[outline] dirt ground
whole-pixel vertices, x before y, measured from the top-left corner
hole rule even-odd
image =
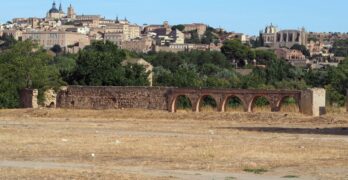
[[[129,110],[106,110],[102,111],[82,110],[44,109],[21,109],[17,110],[0,110],[0,179],[186,179],[221,180],[244,179],[261,179],[265,180],[282,179],[348,179],[348,113],[337,113],[315,118],[309,117],[294,113],[249,113],[229,112],[225,113],[209,112],[195,113],[179,112],[174,114],[163,111]]]

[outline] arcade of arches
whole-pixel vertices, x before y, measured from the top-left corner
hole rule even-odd
[[[201,110],[203,99],[208,96],[214,99],[216,104],[218,112],[225,112],[227,108],[228,103],[231,98],[239,100],[245,112],[253,112],[254,107],[258,99],[264,99],[271,109],[271,111],[276,112],[281,110],[282,103],[285,99],[289,98],[293,99],[299,108],[300,108],[301,91],[271,90],[251,90],[229,89],[185,89],[182,88],[178,89],[174,89],[170,92],[168,96],[169,108],[168,108],[170,112],[176,112],[179,98],[185,97],[189,101],[191,105],[192,111],[196,112],[200,112]]]

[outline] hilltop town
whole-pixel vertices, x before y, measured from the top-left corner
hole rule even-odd
[[[337,66],[338,63],[344,60],[343,53],[331,51],[337,40],[341,40],[348,39],[348,34],[342,33],[331,33],[307,32],[305,28],[295,29],[280,29],[272,24],[267,26],[259,32],[259,36],[249,36],[242,33],[228,32],[221,28],[215,28],[203,23],[198,23],[171,25],[166,21],[158,25],[139,25],[131,23],[125,18],[106,19],[100,15],[87,15],[82,12],[75,12],[74,7],[70,4],[65,12],[62,4],[57,5],[54,1],[52,6],[47,12],[46,16],[42,18],[16,18],[4,24],[0,25],[0,36],[12,36],[17,40],[25,40],[30,39],[37,42],[46,49],[50,49],[58,45],[65,53],[75,53],[87,46],[93,41],[109,41],[124,49],[141,53],[158,52],[177,52],[198,50],[209,51],[220,51],[224,42],[228,40],[238,40],[245,44],[258,49],[274,51],[277,57],[286,60],[293,65],[303,67],[310,67],[313,69],[324,68],[328,66]],[[305,47],[306,51],[301,50],[301,46]]]
[[[172,24],[168,21],[158,24],[135,24],[124,18],[107,19],[103,15],[78,13],[72,4],[65,9],[65,4],[53,2],[42,17],[32,17],[14,18],[0,26],[0,179],[147,179],[170,180],[174,179],[193,180],[255,180],[296,179],[309,180],[316,179],[331,180],[348,179],[348,33],[338,32],[312,32],[305,28],[283,28],[271,23],[254,31],[258,35],[249,35],[242,32],[231,32],[221,27],[217,28],[203,22]],[[253,5],[265,13],[264,8],[255,6],[260,1],[239,0],[240,4],[248,8]],[[213,3],[221,5],[239,3],[226,0],[223,4],[213,1],[205,2],[208,7]],[[280,12],[289,7],[273,1]],[[132,0],[131,5],[136,4],[141,0]],[[12,3],[7,1],[2,9]],[[168,3],[183,3],[164,1],[162,5]]]

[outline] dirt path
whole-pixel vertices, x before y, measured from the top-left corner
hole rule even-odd
[[[261,180],[271,180],[284,179],[283,177],[268,175],[256,175],[244,173],[237,173],[215,172],[200,171],[178,170],[170,170],[158,169],[139,167],[108,167],[114,172],[121,173],[138,174],[147,175],[155,177],[167,177],[176,179],[189,180],[230,180],[234,179],[243,180],[252,180],[256,179]],[[50,162],[26,161],[0,161],[0,168],[11,168],[44,169],[76,169],[80,170],[89,169],[94,169],[99,167],[89,164],[62,163]],[[299,177],[296,179],[307,180],[311,180],[315,178],[307,177]]]

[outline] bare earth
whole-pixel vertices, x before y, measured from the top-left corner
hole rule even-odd
[[[212,112],[194,113],[181,112],[173,114],[162,111],[130,110],[107,110],[103,111],[81,110],[40,109],[36,110],[0,110],[0,179],[188,179],[206,180],[259,179],[267,180],[278,179],[348,179],[348,113],[331,114],[318,118],[307,117],[294,113],[257,113],[253,114],[233,112],[223,113]]]

